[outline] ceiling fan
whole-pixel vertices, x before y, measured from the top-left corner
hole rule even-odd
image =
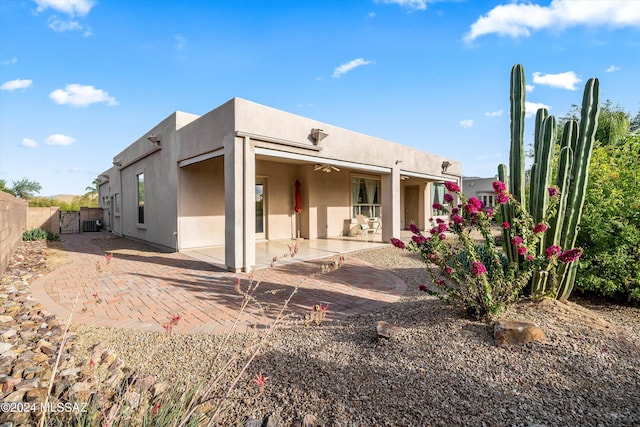
[[[327,164],[316,164],[314,168],[314,171],[320,171],[328,173],[332,172],[333,170],[337,171],[341,170],[335,166],[334,166]]]

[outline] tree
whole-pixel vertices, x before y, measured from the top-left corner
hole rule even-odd
[[[10,188],[7,188],[6,185],[6,181],[1,179],[0,180],[0,191],[8,193],[14,196],[16,196],[15,195],[14,191]]]
[[[17,181],[13,181],[11,189],[17,198],[18,197],[27,200],[32,198],[41,191],[42,187],[38,182],[30,180],[26,178],[23,178]]]
[[[640,189],[638,181],[640,173],[640,135],[628,134],[619,144],[605,145],[594,148],[590,170],[589,182],[585,202],[583,220],[578,234],[577,245],[584,248],[584,254],[580,261],[580,267],[576,282],[578,288],[610,296],[623,297],[640,303]]]
[[[87,186],[85,189],[86,192],[84,196],[90,198],[88,199],[93,199],[97,198],[99,191],[99,187],[100,183],[98,179],[94,179],[91,186]]]

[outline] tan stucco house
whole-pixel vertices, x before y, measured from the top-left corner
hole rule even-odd
[[[298,238],[309,239],[339,238],[352,232],[357,214],[382,219],[381,240],[388,241],[414,222],[422,228],[435,213],[431,207],[434,201],[441,201],[444,181],[461,182],[461,166],[459,162],[395,143],[344,129],[241,99],[235,98],[202,116],[175,111],[113,158],[113,166],[99,176],[100,202],[105,211],[105,225],[114,233],[176,250],[223,246],[226,267],[232,271],[250,271],[255,264],[256,241]]]

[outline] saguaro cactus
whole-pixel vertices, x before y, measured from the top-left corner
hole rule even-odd
[[[580,124],[572,119],[565,124],[560,149],[555,183],[560,192],[560,199],[555,213],[550,219],[545,238],[536,250],[536,255],[543,255],[545,248],[554,245],[566,250],[573,248],[576,238],[582,212],[588,179],[588,170],[599,113],[599,79],[588,79],[583,96]],[[511,137],[509,181],[509,191],[526,206],[535,222],[544,221],[549,203],[549,195],[547,189],[551,186],[556,140],[556,121],[554,116],[549,116],[546,110],[542,109],[537,112],[535,124],[534,155],[534,163],[531,170],[529,200],[526,204],[524,200],[524,128],[525,78],[523,66],[517,63],[511,71]],[[558,284],[556,289],[549,289],[547,272],[538,272],[533,275],[529,288],[530,293],[543,293],[550,290],[555,292],[559,300],[566,300],[573,289],[577,267],[576,262],[569,264],[561,263],[557,272]],[[505,231],[503,242],[504,249],[510,261],[519,263],[523,260],[518,256],[514,246]],[[514,214],[510,207],[502,205],[502,213],[504,220],[510,222]],[[500,165],[498,169],[500,179],[506,182],[506,165]]]

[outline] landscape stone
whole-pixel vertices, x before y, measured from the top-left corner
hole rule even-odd
[[[546,340],[546,335],[539,327],[532,322],[524,320],[518,320],[503,319],[494,323],[494,338],[497,345],[503,347],[513,345],[521,345],[532,342],[538,342]]]

